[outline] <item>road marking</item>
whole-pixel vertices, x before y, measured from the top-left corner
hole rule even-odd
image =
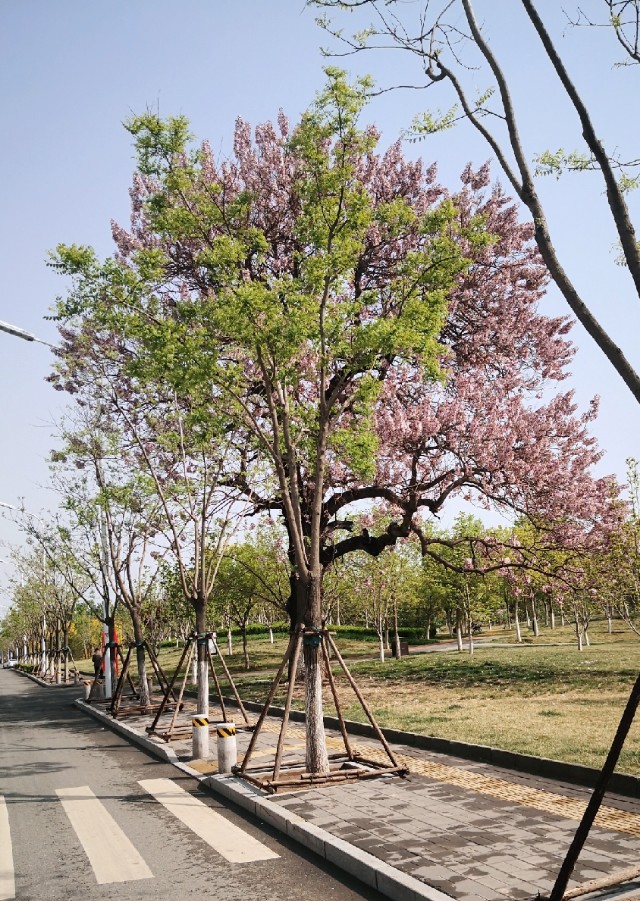
[[[242,863],[276,858],[280,856],[268,848],[169,779],[159,778],[138,782],[142,787],[184,824],[229,862]]]
[[[122,882],[153,878],[153,875],[143,859],[113,818],[87,785],[79,787],[59,789],[56,792],[91,864],[98,884]]]
[[[4,797],[0,795],[0,901],[8,901],[15,898],[15,880],[11,838],[9,824],[8,811]]]

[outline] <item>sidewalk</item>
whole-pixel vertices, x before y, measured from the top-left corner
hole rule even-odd
[[[138,715],[116,720],[79,700],[75,704],[161,758],[166,759],[200,779],[215,793],[221,794],[396,901],[426,898],[436,901],[517,901],[549,894],[590,794],[587,788],[395,743],[392,750],[411,773],[407,778],[386,777],[270,795],[237,777],[216,775],[215,729],[210,740],[211,760],[191,761],[191,736],[168,743],[145,732],[151,717]],[[569,888],[638,866],[640,855],[640,799],[608,794],[576,867]],[[264,761],[266,769],[272,760],[282,720],[273,716],[267,717],[251,762]],[[304,756],[304,726],[291,722],[288,729],[285,760]],[[640,876],[636,881],[590,897],[602,898],[640,897]],[[359,736],[353,739],[354,748],[368,757],[386,758],[377,741]],[[178,720],[188,731],[196,707],[188,701]],[[338,731],[327,729],[330,751],[344,748]],[[249,743],[250,733],[237,732],[239,760]],[[217,706],[211,705],[211,722],[220,717]]]

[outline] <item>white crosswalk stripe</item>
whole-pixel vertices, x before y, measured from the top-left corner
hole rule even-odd
[[[9,901],[15,897],[15,879],[12,846],[7,807],[4,796],[0,796],[0,901]]]
[[[278,858],[280,856],[271,850],[179,786],[170,779],[141,780],[139,784],[177,818],[224,858],[230,862],[241,863]]]
[[[153,878],[153,874],[141,856],[110,814],[88,786],[59,789],[56,792],[92,866],[98,884],[114,883]]]

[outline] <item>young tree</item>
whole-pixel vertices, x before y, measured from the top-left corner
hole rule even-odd
[[[100,534],[100,556],[104,580],[109,592],[129,613],[136,649],[136,659],[141,705],[149,705],[142,609],[154,596],[160,569],[159,564],[167,548],[157,543],[162,531],[162,509],[155,493],[150,492],[147,480],[131,467],[121,434],[109,428],[101,404],[79,407],[74,421],[68,421],[61,435],[63,448],[52,455],[55,467],[54,485],[60,491],[69,526],[77,531],[79,527]],[[58,531],[63,538],[67,531],[61,521]]]

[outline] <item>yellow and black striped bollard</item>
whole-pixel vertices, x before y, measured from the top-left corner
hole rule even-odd
[[[228,722],[216,723],[217,737],[217,746],[218,768],[218,773],[228,773],[232,772],[232,767],[237,764],[237,750],[236,729],[235,722]]]
[[[192,759],[206,759],[209,755],[209,722],[208,717],[199,713],[193,716],[192,721]]]

